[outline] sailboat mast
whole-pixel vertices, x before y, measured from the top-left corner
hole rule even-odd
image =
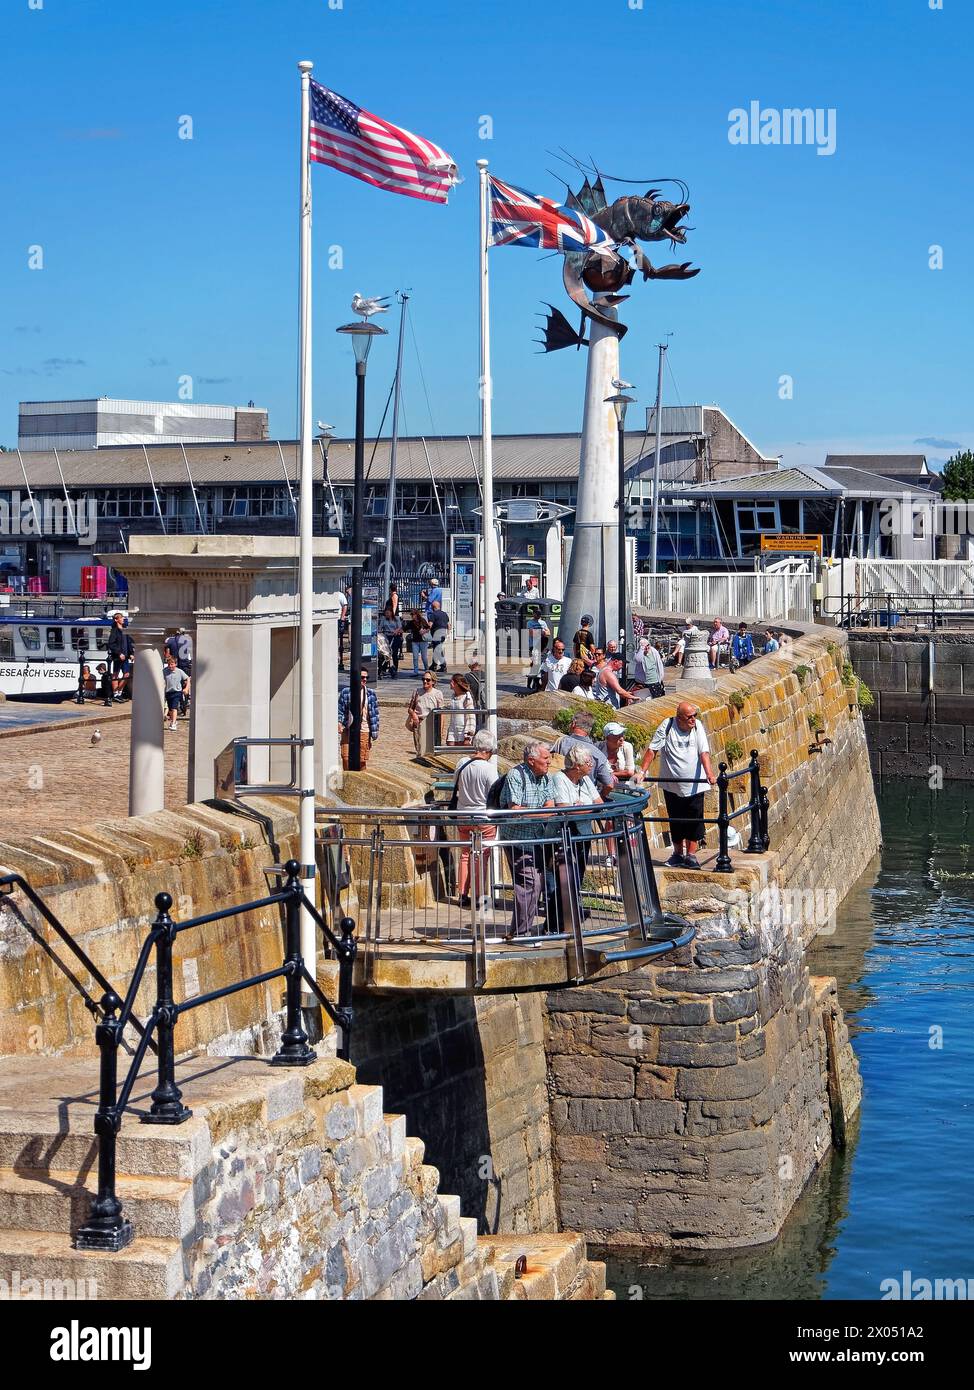
[[[391,587],[393,534],[396,498],[396,470],[399,428],[399,414],[406,306],[409,298],[408,292],[396,292],[401,306],[394,394],[390,467],[386,514],[386,537],[384,563],[384,596],[381,601],[385,604]]]

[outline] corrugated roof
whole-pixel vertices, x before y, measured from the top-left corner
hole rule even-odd
[[[857,468],[886,477],[897,477],[907,475],[914,479],[920,475],[926,465],[926,456],[922,454],[904,455],[878,455],[874,454],[852,455],[838,455],[828,454],[824,466],[827,470],[834,467],[846,467]]]
[[[841,488],[815,468],[777,468],[766,472],[740,475],[707,483],[689,485],[680,491],[690,496],[712,495],[745,496],[807,495],[811,493],[838,494]]]
[[[295,441],[268,442],[186,445],[185,459],[179,445],[149,445],[148,452],[153,478],[158,486],[184,486],[188,484],[186,461],[197,485],[281,483],[283,461],[292,482],[298,471],[298,449]],[[578,476],[580,434],[493,436],[494,477],[500,480],[571,480]],[[397,477],[402,480],[434,478],[468,480],[480,474],[479,437],[452,436],[439,438],[402,437],[397,454]],[[141,446],[120,446],[96,449],[58,452],[67,488],[148,485],[146,458]],[[61,482],[54,451],[32,451],[22,454],[32,488],[60,488]],[[334,483],[352,482],[354,467],[354,440],[334,438],[328,450],[329,473]],[[0,488],[23,487],[24,478],[18,454],[0,454]],[[372,476],[388,478],[390,441],[366,442],[366,470],[375,447]],[[626,432],[626,466],[653,452],[654,442],[640,432]],[[321,477],[320,452],[315,444],[315,475]]]

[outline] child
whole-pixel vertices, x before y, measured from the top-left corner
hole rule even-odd
[[[188,683],[188,678],[185,672],[178,668],[174,655],[170,651],[166,658],[164,670],[164,682],[166,709],[168,718],[167,727],[171,731],[177,728],[177,718],[182,701],[185,688]]]
[[[99,678],[99,686],[104,706],[112,706],[113,702],[113,682],[108,670],[107,664],[103,662],[98,664],[97,671]]]

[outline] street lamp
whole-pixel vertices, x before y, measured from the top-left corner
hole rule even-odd
[[[632,623],[628,613],[626,547],[625,466],[624,424],[628,405],[634,402],[635,398],[618,391],[615,395],[604,399],[614,407],[617,421],[618,461],[618,593],[619,651],[622,661],[621,684],[625,683],[627,673],[628,633]]]
[[[350,336],[355,360],[356,384],[356,402],[352,546],[354,554],[361,555],[364,549],[363,513],[364,509],[365,386],[366,366],[373,338],[385,335],[387,331],[366,321],[342,325],[335,331]],[[351,644],[349,674],[349,707],[351,716],[348,757],[349,770],[361,770],[362,693],[361,688],[362,649],[362,569],[359,563],[353,570],[350,621]]]

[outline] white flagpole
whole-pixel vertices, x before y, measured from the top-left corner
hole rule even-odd
[[[481,612],[484,641],[484,663],[487,707],[491,712],[488,722],[489,731],[496,737],[497,680],[496,661],[495,603],[500,581],[496,564],[496,525],[494,515],[492,457],[492,422],[491,411],[492,383],[490,363],[488,256],[489,210],[488,160],[477,160],[480,178],[480,346],[481,455],[482,489],[482,533]]]
[[[299,631],[298,650],[299,704],[299,847],[302,887],[310,901],[315,901],[315,840],[314,836],[315,788],[313,646],[313,509],[311,287],[311,196],[309,155],[310,108],[310,73],[314,64],[304,59],[297,64],[301,75],[300,192],[299,219],[299,451]],[[314,920],[307,911],[302,913],[301,950],[306,968],[313,979],[316,975],[316,933]],[[306,1010],[314,1006],[314,997],[304,993]]]

